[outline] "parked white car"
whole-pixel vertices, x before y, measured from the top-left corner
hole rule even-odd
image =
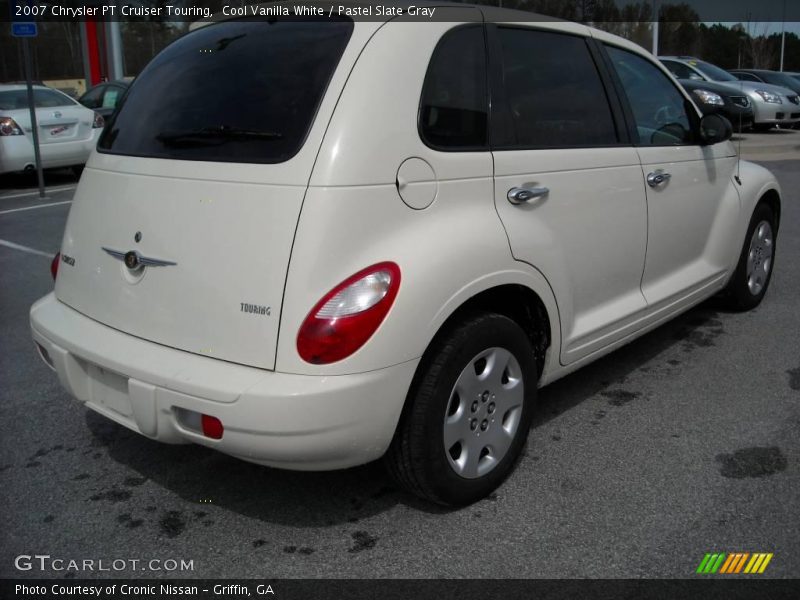
[[[383,457],[395,479],[414,493],[442,504],[464,504],[480,499],[501,483],[514,467],[531,425],[538,387],[553,382],[720,292],[739,310],[757,306],[769,286],[780,214],[780,189],[770,172],[736,157],[728,121],[714,115],[703,117],[666,69],[634,43],[575,23],[520,21],[520,12],[446,4],[435,13],[444,22],[227,20],[196,29],[163,50],[136,79],[89,160],[74,199],[59,256],[55,289],[31,308],[31,327],[39,352],[70,394],[93,410],[149,438],[170,443],[197,443],[264,466],[310,470],[345,468]]]
[[[60,91],[37,84],[33,89],[41,158],[43,168],[70,167],[79,167],[85,164],[98,139],[104,125],[103,118]],[[0,85],[0,174],[35,169],[34,145],[27,90],[26,85]]]

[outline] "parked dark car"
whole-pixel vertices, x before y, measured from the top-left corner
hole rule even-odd
[[[728,71],[740,80],[754,82],[761,82],[784,87],[793,90],[796,94],[800,94],[800,80],[787,73],[775,71],[758,69],[737,69]]]
[[[104,119],[108,119],[114,111],[122,97],[129,87],[131,79],[123,79],[114,81],[101,83],[91,88],[78,99],[80,103],[87,107],[102,115]]]
[[[700,81],[692,79],[679,79],[679,83],[685,88],[703,114],[719,114],[726,117],[731,123],[736,131],[741,131],[752,127],[754,119],[753,109],[750,100],[746,94],[731,91],[730,86],[707,81]]]

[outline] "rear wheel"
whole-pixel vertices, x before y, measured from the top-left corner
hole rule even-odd
[[[764,297],[770,282],[774,265],[777,225],[774,213],[767,204],[761,203],[756,207],[750,222],[737,266],[724,292],[730,306],[736,310],[748,310],[757,306]]]
[[[408,403],[386,459],[389,472],[399,484],[419,496],[445,505],[465,505],[481,499],[497,487],[512,471],[527,437],[536,393],[537,375],[533,346],[523,331],[513,320],[498,314],[476,314],[465,320],[436,340],[423,359],[409,394]]]

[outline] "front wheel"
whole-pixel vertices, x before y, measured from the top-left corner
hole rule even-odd
[[[743,311],[755,308],[762,300],[770,283],[774,265],[777,227],[776,218],[771,208],[763,203],[757,206],[751,218],[737,266],[723,294],[732,308]]]
[[[446,505],[465,505],[479,500],[495,489],[512,471],[526,440],[531,421],[537,383],[537,371],[532,344],[521,328],[511,318],[491,313],[473,315],[437,339],[423,358],[411,388],[404,413],[386,459],[389,472],[399,484],[418,496]]]

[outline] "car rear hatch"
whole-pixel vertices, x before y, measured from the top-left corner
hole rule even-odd
[[[274,368],[281,304],[293,239],[314,160],[343,83],[374,24],[364,28],[349,20],[327,21],[276,19],[269,21],[237,19],[202,27],[175,42],[151,62],[133,84],[122,105],[105,130],[79,184],[65,231],[56,297],[81,313],[119,330],[172,347],[238,363],[269,369]]]
[[[36,114],[39,133],[39,142],[43,145],[71,141],[87,140],[91,137],[94,115],[84,107],[75,105],[50,108],[37,108]]]

